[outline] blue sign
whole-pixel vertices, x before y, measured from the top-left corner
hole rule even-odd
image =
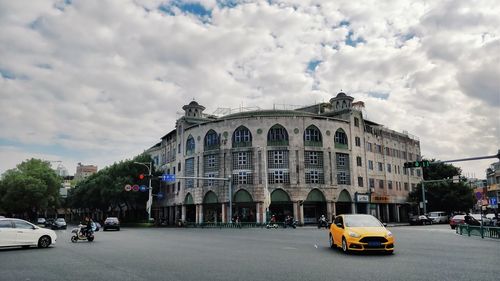
[[[148,187],[144,185],[141,185],[139,189],[141,192],[146,192],[148,189]]]
[[[175,174],[163,174],[162,179],[162,181],[169,182],[175,182],[176,180]]]
[[[164,193],[160,192],[156,195],[158,198],[159,199],[163,199],[164,195]]]
[[[477,192],[475,193],[476,197],[477,200],[481,200],[483,196],[481,192]]]
[[[492,197],[491,199],[490,197],[490,205],[494,206],[497,205],[498,201],[497,203],[497,198],[496,197]]]

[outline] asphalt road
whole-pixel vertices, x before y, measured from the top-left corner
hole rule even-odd
[[[445,224],[428,226],[396,227],[390,228],[396,239],[396,246],[394,255],[366,254],[345,255],[341,251],[329,249],[327,231],[313,228],[281,229],[196,229],[156,228],[152,229],[124,228],[120,231],[97,232],[95,241],[91,243],[82,241],[75,244],[70,242],[70,229],[58,231],[58,240],[56,245],[47,249],[0,249],[0,280],[233,280],[424,280],[500,280],[500,241],[459,236]]]

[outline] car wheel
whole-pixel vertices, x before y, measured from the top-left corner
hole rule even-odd
[[[348,253],[349,249],[348,251],[348,247],[345,237],[343,237],[342,240],[342,250],[344,253]]]
[[[455,226],[450,225],[451,229],[455,229]]]
[[[39,239],[38,243],[38,247],[43,248],[47,248],[51,243],[51,238],[48,236],[43,236]]]
[[[329,244],[330,248],[334,249],[335,247],[336,249],[336,246],[333,239],[333,237],[330,233],[329,238]]]

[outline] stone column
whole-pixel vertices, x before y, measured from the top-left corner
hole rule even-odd
[[[181,219],[182,221],[186,221],[186,205],[182,205],[181,208]]]
[[[295,220],[299,221],[299,212],[298,208],[299,206],[298,202],[293,202],[293,216]]]
[[[395,206],[394,204],[395,208],[396,214],[395,212],[396,222],[400,223],[398,222],[400,222],[400,217],[399,213],[400,205],[395,204]]]
[[[351,204],[351,213],[356,214],[357,213],[356,210],[356,204],[357,203],[353,202]]]
[[[327,201],[326,204],[327,208],[327,212],[326,217],[328,222],[329,220],[331,223],[332,213],[333,215],[332,208],[332,203],[334,202]]]
[[[304,224],[304,218],[303,203],[301,206],[299,203],[298,207],[299,219],[299,224],[302,225]]]
[[[389,204],[385,204],[386,219],[388,223],[390,221],[389,206]]]
[[[256,204],[256,223],[260,223],[261,219],[260,221],[260,203],[258,202],[254,203]]]
[[[200,204],[199,207],[199,219],[200,223],[203,223],[204,222],[203,213],[203,204]]]
[[[226,203],[222,203],[221,205],[222,209],[221,207],[222,217],[222,223],[227,223],[227,220],[226,215],[227,217],[226,210]]]
[[[199,216],[199,205],[197,205],[199,204],[195,205],[195,218],[196,224],[199,224],[200,223]]]

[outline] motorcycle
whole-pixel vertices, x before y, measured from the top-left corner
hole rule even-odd
[[[318,229],[321,229],[319,228],[324,227],[326,230],[328,227],[328,223],[326,219],[326,218],[323,217],[319,219],[318,224]]]
[[[75,243],[80,240],[86,240],[90,242],[94,241],[94,232],[92,229],[86,231],[85,235],[83,235],[81,231],[83,227],[86,227],[83,225],[79,225],[79,227],[77,228],[72,229],[72,231],[71,242]]]
[[[293,217],[289,217],[285,219],[284,228],[291,227],[295,229],[297,224],[297,221],[292,218]]]

